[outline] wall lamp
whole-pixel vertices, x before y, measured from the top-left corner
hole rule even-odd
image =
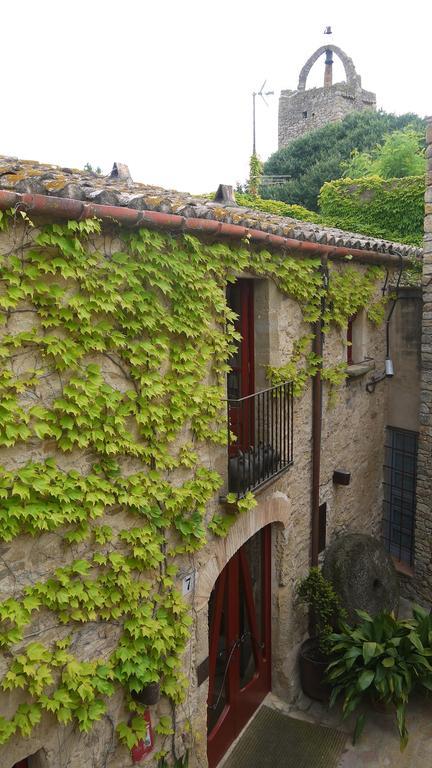
[[[374,392],[377,384],[385,379],[394,377],[394,370],[393,363],[390,357],[386,357],[385,362],[385,369],[383,373],[377,375],[372,377],[370,381],[366,383],[366,391],[370,394]]]

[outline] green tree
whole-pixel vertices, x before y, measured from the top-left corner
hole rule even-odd
[[[408,127],[425,134],[425,121],[417,115],[410,113],[398,116],[380,111],[365,110],[348,115],[339,123],[331,123],[293,141],[289,146],[274,153],[265,163],[264,170],[265,175],[283,174],[290,176],[289,180],[277,189],[262,186],[260,192],[262,197],[282,200],[291,204],[301,205],[311,210],[317,210],[319,192],[324,182],[339,178],[342,174],[341,162],[350,162],[353,150],[369,153],[379,144],[383,143],[387,135]]]
[[[423,146],[424,140],[423,134],[411,128],[406,128],[405,130],[395,132],[387,136],[379,152],[377,159],[377,170],[379,176],[386,179],[393,178],[400,178],[408,176],[416,176],[423,175],[426,170],[425,151]]]
[[[425,172],[425,152],[422,145],[423,141],[423,134],[411,127],[388,134],[381,145],[377,145],[372,152],[361,152],[354,150],[349,161],[342,161],[343,176],[353,179],[371,176],[377,176],[384,179],[399,178],[410,176],[422,176]]]

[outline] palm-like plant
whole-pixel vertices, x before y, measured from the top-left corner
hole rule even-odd
[[[343,713],[345,718],[352,713],[367,699],[395,707],[401,750],[405,749],[408,739],[406,723],[406,707],[411,690],[417,680],[432,690],[432,623],[427,624],[424,611],[414,615],[413,620],[398,621],[393,614],[383,613],[373,617],[363,611],[356,611],[363,622],[355,628],[342,623],[342,632],[332,634],[329,639],[329,648],[332,660],[327,669],[326,677],[332,688],[330,705],[334,704],[339,695],[343,695]],[[366,715],[362,712],[357,718],[353,739],[354,744],[359,737],[364,727]]]

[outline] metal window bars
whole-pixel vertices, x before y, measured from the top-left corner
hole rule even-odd
[[[384,501],[383,538],[386,549],[396,558],[412,566],[414,561],[414,539],[416,496],[417,455],[418,439],[417,433],[403,429],[388,427],[386,433],[384,473]]]
[[[293,463],[293,383],[284,383],[241,398],[227,400],[228,418],[228,490],[239,498],[243,497],[246,493],[257,489],[285,471]]]

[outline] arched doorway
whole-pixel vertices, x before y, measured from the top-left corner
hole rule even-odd
[[[271,688],[271,525],[267,525],[248,540],[229,561],[217,579],[209,601],[209,683],[208,706],[208,759],[210,768],[214,768],[251,717]]]

